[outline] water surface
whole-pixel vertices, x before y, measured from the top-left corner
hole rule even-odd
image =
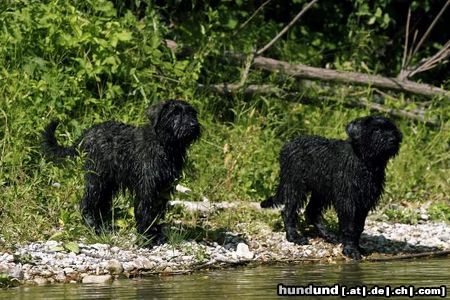
[[[7,290],[0,290],[0,299],[143,299],[170,298],[203,299],[225,298],[236,299],[277,299],[277,284],[302,286],[306,287],[310,284],[317,286],[327,285],[332,286],[336,284],[344,285],[348,288],[362,286],[372,287],[376,285],[382,287],[388,285],[392,287],[406,286],[423,287],[431,286],[436,287],[444,285],[450,288],[450,258],[442,259],[428,259],[404,261],[354,263],[334,264],[304,264],[249,267],[237,269],[206,271],[189,275],[165,276],[157,276],[128,280],[118,280],[111,284],[102,285],[58,284],[43,286],[24,286]],[[338,296],[304,296],[303,299],[342,299]],[[438,296],[416,297],[418,299],[443,299]],[[350,297],[355,300],[361,297]],[[388,299],[382,296],[377,299]]]

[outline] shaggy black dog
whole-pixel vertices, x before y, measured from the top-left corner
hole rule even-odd
[[[327,232],[321,221],[322,212],[331,205],[335,208],[339,221],[339,229],[344,248],[342,254],[357,259],[361,259],[359,241],[368,212],[375,207],[383,191],[385,176],[385,170],[388,160],[398,153],[402,138],[402,134],[390,120],[380,116],[370,116],[356,119],[347,125],[346,130],[349,138],[345,140],[337,140],[316,136],[300,136],[285,145],[282,149],[280,155],[280,182],[275,196],[261,202],[261,207],[268,207],[284,204],[285,206],[282,212],[287,239],[292,242],[304,245],[308,242],[306,238],[298,233],[297,228],[298,210],[303,207],[307,199],[307,193],[311,194],[309,202],[305,210],[306,222],[314,226],[318,235],[328,240],[332,240],[332,235]]]
[[[87,128],[78,141],[72,147],[64,147],[59,145],[55,137],[55,131],[58,123],[54,121],[48,125],[43,133],[44,141],[43,145],[46,152],[54,157],[73,157],[78,155],[79,151],[85,153],[85,193],[81,203],[81,209],[85,222],[99,232],[110,222],[111,214],[112,198],[119,190],[129,189],[135,197],[134,208],[138,232],[148,237],[160,237],[161,232],[160,227],[154,224],[158,217],[162,217],[165,212],[168,199],[167,194],[171,192],[174,182],[181,172],[187,148],[193,142],[200,137],[200,127],[197,117],[197,112],[190,104],[180,100],[169,100],[149,107],[146,112],[151,122],[141,127],[137,127],[113,121],[109,121]]]

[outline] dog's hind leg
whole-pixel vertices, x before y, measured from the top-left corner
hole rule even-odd
[[[97,234],[110,230],[112,199],[117,187],[112,183],[104,180],[95,174],[86,173],[85,193],[80,205],[82,215],[87,225],[95,229]]]
[[[305,214],[306,222],[314,226],[316,230],[318,236],[324,239],[329,242],[334,243],[336,242],[336,238],[333,234],[328,231],[322,221],[322,214],[327,204],[326,200],[323,196],[316,192],[312,192],[310,200],[305,210]]]
[[[277,193],[276,197],[284,197],[279,201],[285,204],[282,213],[285,228],[286,232],[286,237],[288,241],[301,245],[308,244],[307,238],[301,235],[298,230],[297,226],[298,220],[298,209],[302,206],[306,199],[306,195],[303,193],[298,191],[297,187],[294,187],[286,183],[280,183]]]

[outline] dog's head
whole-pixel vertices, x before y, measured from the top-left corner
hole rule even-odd
[[[147,110],[147,115],[150,119],[151,125],[158,136],[174,142],[178,142],[184,145],[188,145],[200,137],[200,125],[197,118],[197,111],[188,103],[182,100],[169,100],[150,106]]]
[[[347,125],[346,130],[355,151],[365,159],[386,161],[397,154],[402,140],[402,134],[396,126],[390,119],[380,116],[368,116],[360,118],[354,120]]]

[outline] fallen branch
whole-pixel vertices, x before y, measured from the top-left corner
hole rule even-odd
[[[299,92],[293,91],[285,91],[282,89],[272,85],[250,85],[244,88],[235,84],[217,84],[213,85],[199,85],[200,88],[213,92],[224,95],[239,93],[243,93],[245,95],[250,96],[254,94],[265,95],[275,95],[285,99],[289,98],[294,99],[300,103],[307,104],[318,104],[322,101],[313,102],[310,98],[304,97],[300,97],[303,95]],[[367,108],[374,111],[388,114],[392,116],[405,118],[424,123],[429,126],[437,126],[440,124],[436,120],[424,118],[425,113],[423,110],[409,111],[389,108],[381,104],[360,100],[353,100],[343,104],[348,107],[358,107]],[[329,98],[326,100],[336,101],[336,100]]]
[[[426,84],[418,83],[407,80],[402,81],[396,78],[392,78],[355,72],[340,71],[322,68],[313,67],[301,64],[291,64],[287,62],[259,56],[254,58],[253,65],[255,68],[275,72],[281,72],[295,77],[328,82],[347,83],[362,85],[398,91],[407,92],[428,97],[442,96],[450,99],[450,92],[440,88]],[[232,60],[236,62],[240,62],[244,60],[245,56],[241,54],[229,53],[226,55]]]
[[[430,98],[438,96],[450,98],[450,91],[426,84],[413,82],[408,80],[401,80],[397,78],[384,77],[379,75],[373,75],[356,72],[341,71],[315,67],[301,64],[291,64],[287,62],[259,56],[253,59],[253,67],[260,69],[275,72],[281,72],[285,74],[300,78],[323,81],[327,82],[344,83],[369,86],[375,88],[386,89],[395,91],[406,92],[413,94],[425,96]],[[247,60],[248,56],[237,53],[225,53],[225,59],[234,63],[241,63]],[[175,41],[166,40],[166,44],[173,52],[180,52],[179,48]],[[232,88],[232,85],[227,85],[228,88]],[[180,51],[184,53],[184,48]]]

